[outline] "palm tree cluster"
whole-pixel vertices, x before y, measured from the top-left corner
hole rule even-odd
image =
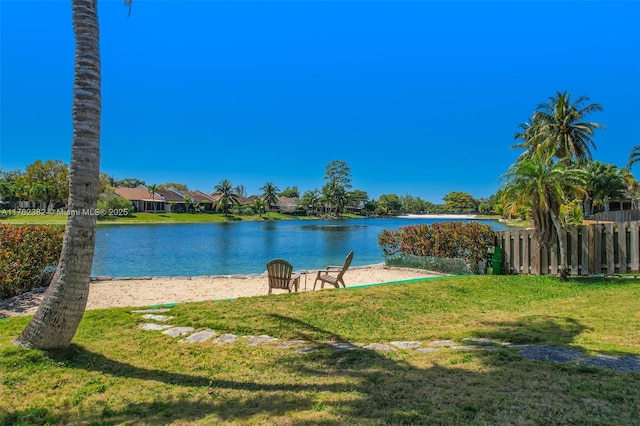
[[[589,102],[588,98],[580,97],[573,101],[567,92],[557,92],[555,97],[550,97],[548,102],[538,106],[529,121],[519,125],[521,131],[514,135],[520,142],[512,146],[524,150],[502,178],[503,184],[500,190],[504,213],[510,216],[516,215],[530,217],[534,227],[536,238],[543,247],[558,241],[560,256],[560,277],[567,277],[566,240],[558,237],[565,225],[582,221],[583,216],[589,216],[595,208],[608,209],[610,199],[623,199],[635,181],[627,168],[619,169],[615,166],[592,160],[591,150],[596,148],[593,138],[596,130],[606,128],[602,124],[585,120],[589,114],[604,109],[598,104]]]

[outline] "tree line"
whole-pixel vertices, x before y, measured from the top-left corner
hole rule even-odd
[[[231,213],[238,215],[262,214],[274,210],[280,196],[297,199],[297,213],[324,215],[336,215],[350,212],[378,216],[408,214],[471,213],[496,214],[496,195],[480,200],[465,192],[455,190],[443,197],[444,203],[437,204],[412,195],[383,194],[376,199],[370,198],[365,190],[352,189],[351,169],[345,161],[333,160],[326,167],[323,186],[301,193],[297,186],[287,187],[281,191],[272,181],[260,188],[260,193],[252,196],[250,204],[241,202],[248,197],[245,185],[234,185],[229,179],[224,179],[214,186],[213,194],[218,196],[215,209],[226,214]],[[37,203],[42,210],[52,210],[66,205],[69,192],[69,165],[59,160],[37,160],[23,170],[0,171],[0,208],[16,208],[26,201]],[[99,181],[100,203],[103,208],[123,207],[122,201],[113,196],[115,188],[122,187],[133,188],[141,185],[147,187],[151,198],[159,190],[174,188],[180,191],[188,191],[189,187],[185,183],[171,182],[160,184],[149,184],[138,178],[117,179],[102,171]],[[185,204],[190,207],[187,211],[202,211],[191,197],[185,195]]]

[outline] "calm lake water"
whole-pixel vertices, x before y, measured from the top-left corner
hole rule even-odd
[[[130,277],[143,276],[188,276],[244,274],[263,273],[266,269],[266,263],[271,259],[279,257],[286,259],[293,264],[295,270],[321,269],[329,265],[341,265],[348,252],[354,250],[353,265],[366,265],[384,262],[381,249],[377,246],[377,237],[385,229],[396,229],[410,224],[431,223],[444,220],[405,218],[372,218],[368,219],[309,220],[185,224],[131,225],[102,225],[97,228],[96,249],[92,274],[96,276]],[[490,224],[497,230],[507,229],[504,225],[496,221],[480,221]]]

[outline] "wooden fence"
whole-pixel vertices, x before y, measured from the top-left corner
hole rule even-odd
[[[640,221],[628,221],[626,222],[585,225],[565,228],[560,238],[566,238],[567,263],[571,276],[585,275],[640,272]],[[558,274],[559,255],[558,242],[545,249],[541,248],[534,236],[533,230],[511,230],[496,232],[494,244],[503,249],[503,269],[504,273],[537,275]]]
[[[640,210],[636,209],[626,210],[603,212],[597,213],[587,218],[592,221],[605,221],[618,222],[633,221],[640,220]]]

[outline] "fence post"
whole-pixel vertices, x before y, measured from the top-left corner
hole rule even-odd
[[[626,273],[628,269],[627,258],[627,222],[618,223],[618,241],[616,242],[618,245],[618,273]]]
[[[592,225],[589,229],[589,244],[590,248],[589,257],[590,269],[593,274],[600,274],[602,270],[601,253],[602,253],[601,246],[601,236],[602,234],[600,225],[596,224],[597,225]]]
[[[630,233],[631,231],[630,240],[630,246],[631,268],[631,272],[640,272],[640,247],[639,245],[640,241],[639,228],[640,222],[636,221],[632,221],[630,225]]]
[[[540,252],[541,252],[538,240],[535,237],[535,235],[532,235],[531,240],[531,274],[536,275],[541,275],[541,256]]]
[[[569,265],[571,269],[571,275],[575,276],[579,274],[579,255],[580,251],[579,242],[579,230],[578,226],[573,226],[569,228],[569,235],[571,239],[571,264]]]
[[[503,255],[504,262],[503,260],[504,273],[508,275],[511,273],[511,269],[510,265],[511,265],[512,240],[513,232],[507,232],[509,233],[503,234],[504,238]]]
[[[590,231],[589,233],[590,226],[579,226],[580,231],[581,247],[580,246],[581,254],[581,275],[586,276],[592,274],[593,270],[590,264],[590,247],[591,247],[589,243],[590,239]]]
[[[515,273],[520,274],[521,272],[521,231],[519,230],[514,233],[513,248],[513,254],[512,265]]]
[[[614,223],[609,223],[604,225],[605,235],[605,244],[604,244],[606,252],[606,262],[607,274],[615,274],[615,264],[614,231]]]
[[[531,274],[530,266],[531,250],[531,231],[525,231],[523,235],[523,265],[522,272],[525,274]]]

